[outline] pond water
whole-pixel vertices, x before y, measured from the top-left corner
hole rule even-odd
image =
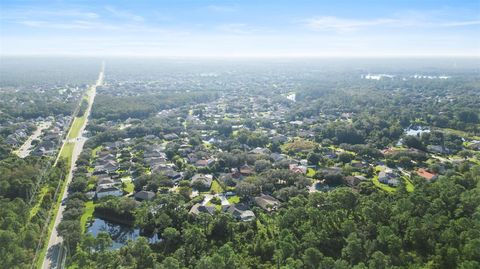
[[[421,135],[423,133],[429,133],[430,131],[431,130],[427,127],[412,127],[414,128],[409,128],[405,129],[406,136],[407,135],[414,136]]]
[[[100,232],[105,232],[109,234],[113,242],[112,249],[118,249],[125,245],[128,240],[134,240],[140,236],[146,237],[150,243],[155,243],[161,241],[157,234],[150,235],[146,235],[140,234],[140,229],[131,227],[126,225],[115,223],[105,220],[98,218],[94,218],[94,220],[87,228],[87,233],[89,233],[96,237]]]
[[[315,184],[315,188],[318,192],[319,191],[325,192],[333,190],[337,187],[335,186],[330,186],[326,184],[318,183]]]
[[[404,131],[406,135],[413,136],[420,136],[424,133],[430,133],[431,131],[428,127],[414,126],[412,127],[406,128]],[[399,139],[399,140],[396,145],[397,146],[402,146],[403,144],[403,139]]]

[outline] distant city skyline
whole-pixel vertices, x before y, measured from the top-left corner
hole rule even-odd
[[[215,57],[353,57],[476,56],[480,56],[480,1],[427,0],[423,1],[283,1],[144,1],[16,1],[4,0],[0,5],[0,56],[19,55],[118,56]]]

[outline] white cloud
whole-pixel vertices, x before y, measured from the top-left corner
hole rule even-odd
[[[211,5],[207,6],[207,10],[208,9],[215,12],[232,12],[237,11],[237,7],[233,6],[215,5]]]
[[[129,12],[124,10],[120,10],[111,6],[107,6],[104,8],[114,16],[132,21],[137,22],[143,22],[144,20],[144,18],[143,17]]]
[[[318,31],[335,31],[342,32],[356,30],[362,28],[373,26],[390,25],[399,21],[394,19],[378,18],[380,19],[365,20],[345,19],[332,16],[323,16],[309,19],[305,21],[305,25],[310,29]]]
[[[326,31],[345,32],[377,27],[414,27],[418,28],[420,27],[425,28],[458,27],[467,26],[480,25],[480,20],[452,21],[443,21],[436,18],[430,18],[423,16],[409,17],[383,18],[377,18],[365,20],[340,18],[332,16],[325,16],[321,17],[315,17],[303,21],[303,24],[309,29],[317,31]]]
[[[223,24],[216,27],[216,29],[222,32],[224,32],[228,34],[240,34],[240,35],[257,33],[258,32],[262,31],[262,29],[250,26],[244,23],[231,23],[229,24]]]

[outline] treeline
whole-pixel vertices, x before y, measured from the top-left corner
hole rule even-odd
[[[114,96],[102,94],[97,95],[92,114],[94,118],[100,118],[108,120],[124,120],[128,118],[133,118],[144,119],[164,109],[169,109],[184,105],[205,102],[214,98],[218,94],[207,92],[195,92],[197,93],[165,94],[155,94],[136,96]]]
[[[82,99],[82,101],[81,101],[77,116],[80,117],[82,117],[85,113],[88,107],[88,101],[86,99]]]

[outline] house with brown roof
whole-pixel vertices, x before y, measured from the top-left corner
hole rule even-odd
[[[427,170],[423,168],[420,168],[416,171],[417,175],[418,175],[428,181],[432,181],[436,179],[438,176],[437,174],[430,172]]]

